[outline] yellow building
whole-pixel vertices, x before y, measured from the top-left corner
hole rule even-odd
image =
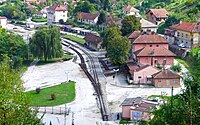
[[[179,21],[181,22],[178,24],[176,24],[172,26],[170,26],[170,29],[165,29],[165,38],[169,40],[170,40],[169,43],[173,43],[174,45],[178,45],[179,47],[186,48],[192,48],[200,45],[200,23],[196,23],[186,22]]]

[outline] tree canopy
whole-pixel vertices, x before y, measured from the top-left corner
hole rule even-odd
[[[141,24],[139,20],[133,15],[129,15],[131,16],[126,16],[122,21],[122,26],[121,30],[123,34],[123,35],[127,35],[133,32],[134,31],[141,30]]]
[[[13,69],[10,69],[9,61],[10,59],[5,56],[4,61],[0,63],[0,109],[0,124],[3,125],[41,125],[40,121],[41,120],[37,118],[37,111],[32,111],[29,106],[29,101],[28,99],[23,92],[24,90],[21,79],[21,73]]]
[[[101,12],[98,19],[97,24],[99,25],[103,24],[106,20],[106,16],[105,12]]]
[[[4,60],[3,59],[3,55],[6,55],[13,60],[14,66],[13,64],[14,68],[15,68],[19,66],[21,66],[23,60],[27,59],[28,57],[28,46],[25,42],[21,36],[13,34],[14,33],[7,34],[5,29],[0,29],[0,61]]]
[[[121,31],[120,30],[117,26],[113,24],[114,25],[112,25],[105,29],[103,33],[102,32],[103,41],[102,46],[106,48],[107,48],[108,44],[109,41],[116,36],[121,35],[122,35]]]
[[[130,44],[128,39],[125,35],[125,37],[118,35],[114,37],[108,42],[107,53],[108,57],[110,58],[113,63],[113,64],[118,65],[120,65],[126,63],[127,60],[129,56]]]
[[[31,39],[29,44],[31,52],[34,56],[34,57],[38,58],[43,59],[46,61],[49,59],[58,58],[63,56],[63,52],[61,44],[60,32],[59,28],[53,25],[46,25],[48,26],[44,26],[40,27],[38,31],[36,31],[36,32]]]
[[[78,3],[74,11],[74,13],[81,12],[92,13],[96,12],[95,11],[94,5],[87,1],[83,2],[82,1]]]

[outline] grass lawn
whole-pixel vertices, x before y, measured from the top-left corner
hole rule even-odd
[[[41,90],[39,94],[38,93],[37,95],[35,90],[27,92],[26,93],[27,96],[29,97],[31,105],[34,106],[51,106],[60,105],[66,103],[72,102],[75,98],[75,82],[67,82],[69,83],[65,83],[55,86],[42,89]],[[56,98],[55,100],[51,100],[51,94],[55,93]]]
[[[179,63],[184,65],[186,69],[187,67],[188,71],[190,68],[188,64],[187,64],[185,60],[179,58],[175,58]]]
[[[69,60],[73,58],[73,55],[68,54],[64,54],[62,58],[56,58],[49,60],[48,60],[45,62],[44,60],[40,60],[37,64],[38,65],[45,65],[46,64],[58,62],[64,60],[65,61]]]
[[[62,37],[73,41],[78,43],[83,44],[85,43],[85,40],[82,38],[77,37],[73,35],[65,35]]]
[[[31,20],[34,22],[47,22],[47,18],[39,18],[33,17]]]

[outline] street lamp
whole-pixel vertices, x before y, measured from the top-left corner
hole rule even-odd
[[[141,76],[138,76],[139,81],[138,84],[140,88],[140,82]]]
[[[114,82],[115,84],[115,77],[117,77],[117,71],[118,73],[119,69],[113,69],[113,70],[115,73],[114,77],[113,75]]]
[[[69,72],[67,71],[65,71],[65,73],[67,76],[67,83],[68,81],[68,76]]]

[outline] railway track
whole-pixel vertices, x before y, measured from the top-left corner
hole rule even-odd
[[[79,64],[80,66],[83,70],[91,82],[96,93],[101,114],[103,121],[108,121],[108,111],[107,100],[105,96],[106,96],[103,90],[102,85],[100,82],[97,71],[96,70],[95,60],[94,57],[90,56],[92,55],[90,54],[85,50],[77,45],[75,45],[71,43],[66,40],[63,39],[62,45],[69,47],[71,49],[78,54],[79,58],[80,56],[81,63]],[[86,62],[82,54],[77,50],[78,49],[82,51],[88,58],[90,62],[90,67],[91,65],[92,72],[90,73],[87,68]],[[75,49],[76,47],[77,49]]]

